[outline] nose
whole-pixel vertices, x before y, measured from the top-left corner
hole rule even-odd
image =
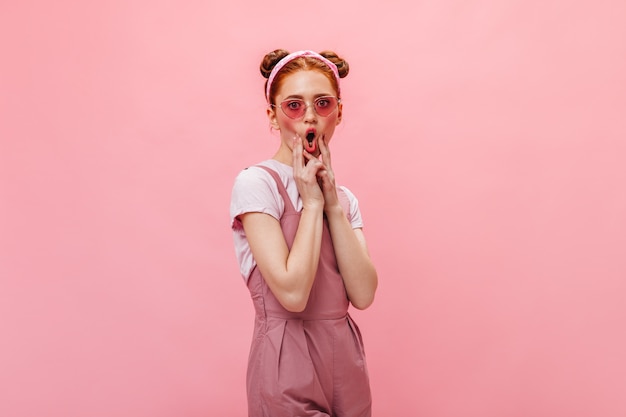
[[[310,121],[315,121],[317,117],[317,113],[315,111],[315,107],[314,103],[310,103],[306,105],[305,109],[304,120],[307,121],[312,122]]]

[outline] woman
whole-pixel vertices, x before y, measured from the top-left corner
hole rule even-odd
[[[231,218],[237,256],[242,274],[247,283],[256,311],[254,334],[248,365],[247,386],[249,416],[275,417],[314,416],[371,416],[371,397],[362,339],[358,328],[348,313],[349,303],[358,309],[366,309],[373,301],[377,285],[377,274],[367,250],[357,198],[346,188],[336,186],[328,145],[336,127],[343,120],[339,81],[348,74],[349,64],[332,52],[301,51],[290,54],[282,49],[266,54],[261,65],[261,72],[266,79],[267,114],[271,127],[280,133],[280,145],[273,157],[241,172],[235,180],[231,203]]]

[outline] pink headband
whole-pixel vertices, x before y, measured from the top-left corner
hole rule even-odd
[[[278,72],[287,64],[293,60],[297,58],[305,56],[312,57],[321,61],[324,63],[332,70],[337,82],[338,87],[340,78],[336,65],[330,61],[319,54],[315,52],[308,50],[304,50],[302,51],[298,51],[290,54],[281,59],[272,70],[269,77],[267,82],[266,93],[266,98],[269,104],[270,100],[270,92],[271,86]]]

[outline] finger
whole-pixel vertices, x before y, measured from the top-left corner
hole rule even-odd
[[[300,170],[304,167],[303,152],[302,140],[300,136],[296,134],[293,140],[293,147],[292,151],[293,159],[293,165],[295,171]]]
[[[302,151],[303,158],[306,159],[305,169],[310,170],[314,170],[316,174],[319,170],[324,168],[324,166],[322,162],[316,157],[308,152],[304,149]]]
[[[331,166],[331,159],[329,147],[327,145],[325,139],[325,135],[322,135],[322,136],[319,141],[320,147],[320,153],[321,153],[324,164],[330,168]]]
[[[328,171],[324,168],[318,171],[316,175],[320,184],[320,185],[324,185],[328,183]]]
[[[331,196],[336,195],[334,183],[327,169],[323,169],[318,172],[317,179],[319,184],[326,199],[331,199],[337,198]]]

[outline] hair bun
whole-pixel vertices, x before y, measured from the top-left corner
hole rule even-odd
[[[289,55],[289,52],[283,49],[277,49],[265,55],[260,65],[260,72],[264,78],[268,79],[270,75],[272,70],[280,60]]]
[[[337,55],[335,52],[326,50],[328,51],[323,51],[319,53],[322,56],[330,61],[336,65],[340,78],[343,78],[347,76],[349,72],[349,65],[347,61]]]

